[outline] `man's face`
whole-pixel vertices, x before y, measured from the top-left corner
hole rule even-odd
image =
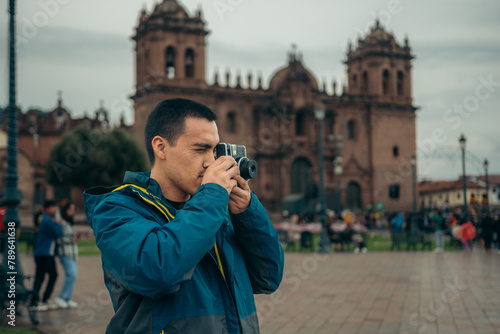
[[[47,215],[51,216],[49,217],[53,217],[55,216],[57,211],[57,206],[55,205],[53,205],[45,209]]]
[[[218,130],[215,122],[200,118],[187,117],[185,121],[185,132],[179,137],[175,146],[170,146],[167,142],[166,151],[166,159],[164,163],[164,167],[165,175],[170,186],[169,192],[175,195],[169,200],[180,201],[189,198],[189,195],[193,195],[201,184],[204,173],[210,164],[215,161],[214,154],[214,148],[219,142]]]

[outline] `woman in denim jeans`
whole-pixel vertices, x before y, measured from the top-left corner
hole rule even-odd
[[[65,280],[59,296],[55,299],[55,303],[61,308],[75,308],[79,305],[72,300],[72,296],[77,275],[77,264],[78,248],[75,241],[75,230],[73,226],[73,219],[75,211],[75,205],[67,200],[63,200],[61,203],[61,216],[64,221],[62,236],[57,241],[58,249],[58,253],[60,260],[65,272]]]

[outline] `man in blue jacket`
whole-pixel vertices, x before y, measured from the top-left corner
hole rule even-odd
[[[57,216],[58,211],[58,207],[56,202],[52,200],[48,200],[44,202],[44,211],[40,222],[34,249],[34,254],[36,266],[36,271],[31,304],[37,306],[38,311],[46,311],[49,309],[56,309],[57,305],[53,301],[49,299],[52,293],[57,277],[57,272],[55,260],[56,243],[56,239],[62,235],[62,222],[61,218]],[[39,292],[45,278],[46,273],[49,277],[41,302],[38,302],[39,298]]]
[[[107,333],[134,333],[149,334],[172,333],[246,333],[260,333],[253,294],[275,292],[282,279],[284,256],[275,231],[265,210],[242,177],[234,159],[225,155],[215,160],[214,149],[219,142],[215,115],[209,108],[193,101],[182,99],[171,99],[159,103],[149,116],[145,130],[146,147],[152,168],[150,173],[126,173],[123,186],[108,188],[93,188],[85,191],[85,211],[96,238],[97,245],[101,251],[105,283],[110,293],[115,313],[107,328]]]

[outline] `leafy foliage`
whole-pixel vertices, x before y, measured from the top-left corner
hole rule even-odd
[[[79,127],[64,134],[61,141],[53,146],[46,168],[45,178],[47,182],[53,185],[68,185],[83,188],[87,188],[99,185],[108,186],[120,184],[126,171],[144,171],[147,167],[145,153],[140,148],[132,135],[121,129],[115,129],[111,131],[103,131],[86,127]]]

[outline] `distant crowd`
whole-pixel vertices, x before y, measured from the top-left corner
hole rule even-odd
[[[334,244],[354,243],[355,247],[355,252],[359,251],[366,252],[366,247],[361,236],[371,231],[389,231],[393,234],[398,233],[419,233],[429,235],[433,234],[435,239],[435,247],[434,252],[443,252],[445,248],[444,241],[445,237],[449,237],[451,243],[455,243],[462,246],[466,252],[471,252],[474,242],[480,243],[487,253],[491,253],[495,245],[500,252],[500,211],[496,208],[489,216],[484,209],[483,212],[472,206],[466,218],[459,208],[452,210],[448,208],[438,209],[420,210],[414,218],[412,212],[385,212],[377,210],[372,210],[357,214],[347,210],[338,215],[331,211],[327,210],[326,219],[330,241]],[[282,220],[291,226],[290,230],[294,230],[293,225],[301,226],[320,221],[320,216],[312,214],[290,214],[285,210],[282,214]],[[300,235],[296,232],[294,238],[299,239]]]

